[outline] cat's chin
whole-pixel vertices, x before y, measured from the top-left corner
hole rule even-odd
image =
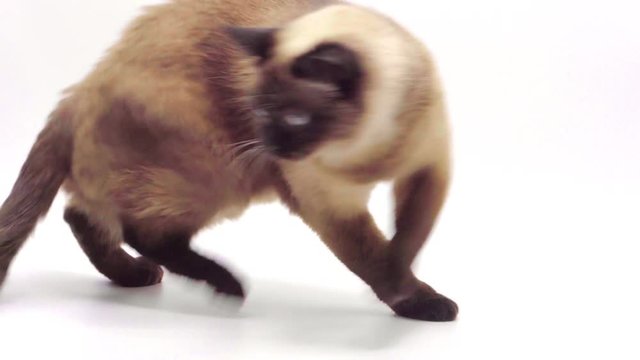
[[[307,156],[303,154],[289,154],[285,155],[279,155],[275,157],[279,160],[294,162],[299,162],[304,160],[308,157]]]
[[[268,150],[268,155],[278,160],[287,161],[302,161],[308,158],[311,154],[307,152],[301,151],[280,151],[276,149]]]

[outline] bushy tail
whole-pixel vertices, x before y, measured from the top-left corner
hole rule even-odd
[[[53,118],[40,134],[32,148],[16,182],[9,196],[0,209],[0,286],[2,286],[11,262],[27,238],[34,229],[40,217],[44,216],[50,207],[61,185],[69,172],[72,143],[72,136],[65,119]]]

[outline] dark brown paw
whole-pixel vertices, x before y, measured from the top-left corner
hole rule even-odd
[[[116,279],[112,280],[118,285],[124,287],[144,287],[159,284],[162,280],[164,272],[160,266],[143,257],[138,257],[133,264],[133,266]]]
[[[442,295],[423,291],[418,291],[411,297],[396,304],[392,308],[397,315],[403,317],[418,320],[437,322],[443,322],[452,321],[456,319],[458,312],[458,307],[456,303]]]
[[[212,284],[215,288],[216,293],[222,294],[238,298],[242,300],[245,298],[245,292],[242,285],[233,275],[230,274],[223,279],[217,279],[215,283],[216,284]]]
[[[7,269],[6,267],[2,267],[1,269],[0,267],[0,288],[2,287],[7,276]]]

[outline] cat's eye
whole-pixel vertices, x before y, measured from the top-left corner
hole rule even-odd
[[[334,81],[334,74],[340,71],[339,66],[314,58],[304,58],[299,60],[292,65],[291,71],[294,77],[307,80],[317,81],[331,83]]]
[[[311,121],[311,117],[309,114],[303,113],[296,113],[292,114],[288,114],[284,116],[284,121],[287,125],[297,127],[305,126],[309,124]]]
[[[306,79],[312,79],[317,78],[318,72],[313,65],[313,62],[310,60],[305,58],[297,61],[292,65],[291,70],[292,74],[297,78]]]
[[[262,122],[266,122],[270,121],[271,117],[269,112],[267,110],[261,109],[256,109],[254,110],[253,111],[254,116],[258,121]]]
[[[326,44],[319,47],[307,54],[300,57],[293,62],[290,69],[292,75],[296,78],[309,81],[318,82],[335,86],[339,91],[343,98],[352,98],[355,94],[362,76],[361,69],[358,60],[352,51],[340,45],[332,44]]]
[[[254,110],[254,115],[257,117],[261,117],[261,118],[270,116],[269,115],[269,114],[266,110],[262,109],[258,109]]]

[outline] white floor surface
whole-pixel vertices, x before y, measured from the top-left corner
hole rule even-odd
[[[419,276],[460,304],[460,320],[445,325],[397,319],[328,252],[312,232],[278,205],[260,206],[235,223],[228,223],[199,235],[195,245],[203,252],[224,261],[243,277],[250,291],[246,304],[239,310],[214,297],[209,289],[169,275],[161,286],[140,290],[122,290],[109,285],[89,264],[62,220],[63,196],[58,197],[50,213],[18,257],[0,297],[0,359],[588,359],[640,359],[640,288],[640,35],[639,6],[635,1],[462,1],[359,1],[386,11],[426,41],[438,61],[448,93],[455,134],[455,182],[439,226],[416,266]],[[4,0],[0,20],[0,198],[7,196],[23,159],[62,89],[82,77],[139,7],[152,1]],[[383,229],[389,229],[389,189],[381,187],[370,204]]]

